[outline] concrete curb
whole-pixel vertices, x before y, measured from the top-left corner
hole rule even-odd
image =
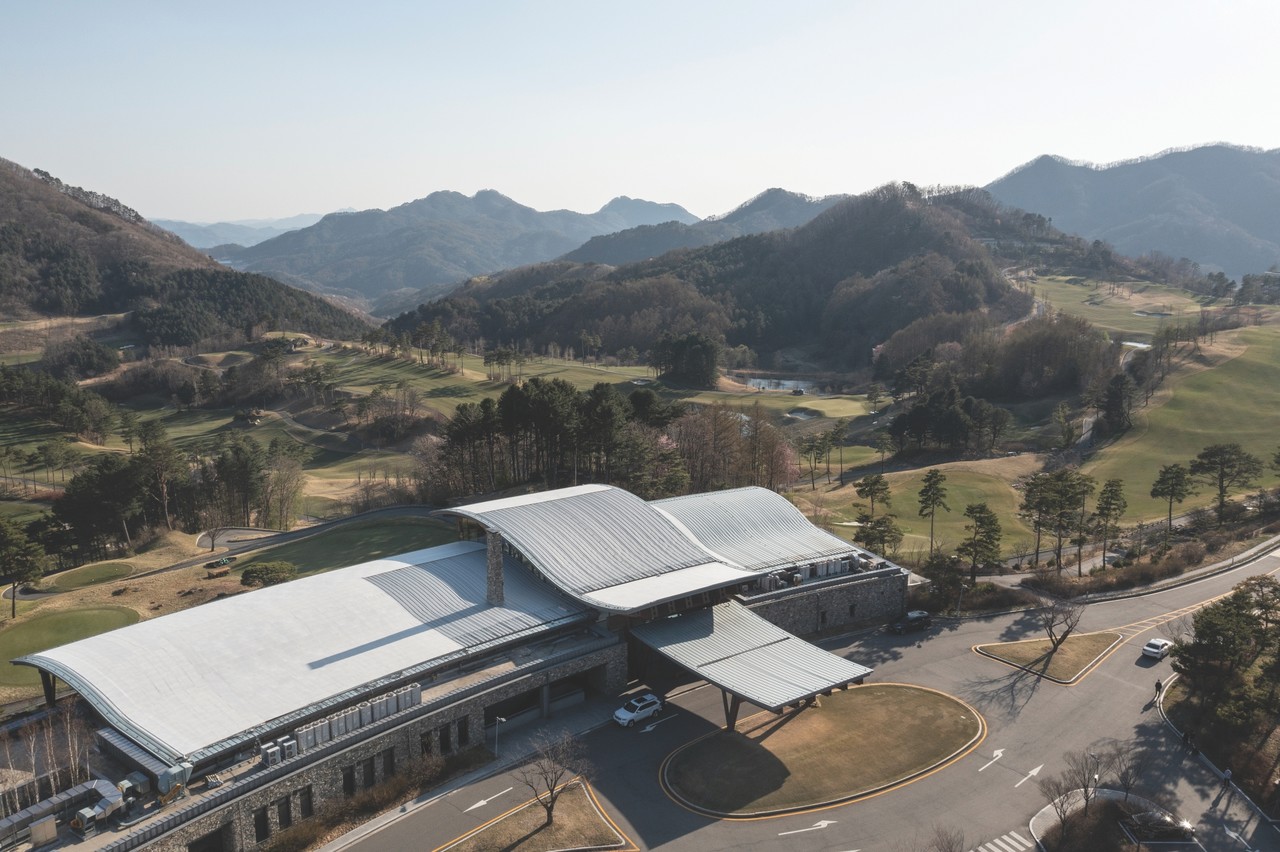
[[[1036,676],[1049,681],[1068,686],[1072,685],[1080,680],[1086,675],[1119,645],[1126,641],[1124,636],[1117,633],[1117,638],[1093,659],[1086,664],[1075,676],[1068,680],[1064,680],[1049,675],[1036,672],[1025,666],[1017,664],[984,650],[984,646],[976,645],[971,647],[971,650],[978,654],[993,660]],[[1112,631],[1097,631],[1097,633],[1106,633]],[[995,644],[1014,644],[1012,643],[991,643]],[[1093,635],[1091,634],[1072,634],[1076,635]]]

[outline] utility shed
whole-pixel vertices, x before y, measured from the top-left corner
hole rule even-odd
[[[722,690],[725,699],[726,725],[734,729],[742,700],[778,713],[786,706],[812,700],[815,696],[862,682],[874,670],[823,650],[764,620],[736,601],[692,611],[633,627],[632,636]]]

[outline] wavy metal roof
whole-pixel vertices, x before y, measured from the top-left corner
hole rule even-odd
[[[461,506],[442,513],[468,517],[497,532],[555,585],[595,606],[615,611],[630,611],[704,591],[755,579],[754,574],[718,558],[672,522],[672,518],[629,492],[605,485],[587,485]]]
[[[460,542],[337,570],[214,602],[24,657],[16,660],[51,672],[73,687],[116,728],[163,760],[202,759],[253,737],[311,709],[356,696],[375,685],[584,618],[589,611],[534,579],[513,561],[504,568],[505,603],[497,608],[486,603],[486,555],[482,543]]]
[[[763,571],[784,566],[834,559],[864,551],[814,526],[800,510],[779,494],[758,486],[699,494],[654,501],[650,504],[671,516],[702,544],[723,559],[754,571]]]
[[[775,711],[790,704],[860,680],[872,674],[873,670],[810,644],[776,626],[734,601],[702,610],[691,611],[631,628],[633,636],[706,680],[761,707]]]

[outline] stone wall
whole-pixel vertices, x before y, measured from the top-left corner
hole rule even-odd
[[[627,682],[625,643],[619,643],[545,669],[514,678],[477,695],[409,718],[405,723],[376,736],[362,740],[320,762],[301,766],[298,770],[196,818],[144,845],[155,852],[187,852],[188,845],[216,831],[223,831],[223,852],[241,852],[261,846],[255,835],[255,812],[265,807],[269,833],[266,842],[280,830],[278,803],[287,797],[293,823],[302,821],[303,798],[309,793],[313,813],[328,803],[345,800],[344,771],[354,768],[354,786],[357,793],[369,787],[365,783],[366,761],[371,759],[374,785],[387,778],[384,754],[393,749],[395,771],[400,772],[422,755],[425,744],[437,755],[484,743],[484,712],[487,707],[530,691],[548,688],[554,682],[589,672],[592,688],[609,695],[624,692]],[[294,760],[303,765],[308,757],[304,753]],[[448,749],[441,744],[447,730]],[[181,800],[170,808],[182,807]]]
[[[763,594],[743,597],[742,602],[758,615],[786,630],[800,636],[812,635],[844,628],[856,628],[884,622],[899,616],[905,611],[907,599],[907,575],[896,568],[862,574],[850,574],[809,582]]]

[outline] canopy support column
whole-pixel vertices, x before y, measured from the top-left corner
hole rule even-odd
[[[726,728],[731,731],[736,730],[736,722],[740,709],[742,700],[740,697],[725,690],[722,690],[722,702],[724,709],[726,721]]]
[[[55,705],[56,699],[56,679],[53,674],[42,669],[39,670],[46,706],[51,708]]]

